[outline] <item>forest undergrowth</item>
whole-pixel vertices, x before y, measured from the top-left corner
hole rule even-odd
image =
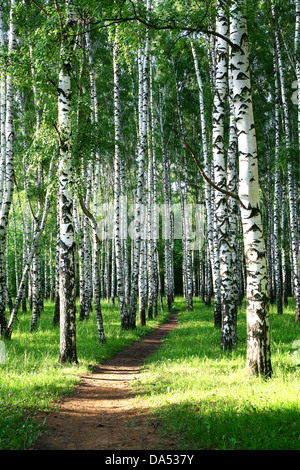
[[[277,315],[275,306],[271,306],[271,335],[273,378],[266,381],[248,376],[245,366],[246,348],[246,321],[245,306],[239,311],[238,324],[238,348],[232,352],[222,352],[220,348],[220,330],[213,326],[213,307],[207,307],[198,299],[194,299],[194,312],[186,311],[184,299],[177,297],[174,306],[180,310],[178,327],[169,334],[162,346],[147,362],[133,386],[139,398],[143,397],[159,424],[159,431],[173,436],[180,442],[180,449],[279,449],[300,449],[299,367],[294,360],[293,342],[300,339],[300,326],[294,322],[294,303],[292,299],[282,315]],[[5,341],[5,363],[0,365],[0,449],[31,449],[41,429],[34,419],[35,413],[41,410],[49,410],[58,399],[72,391],[80,382],[80,375],[91,371],[92,367],[143,336],[167,319],[167,313],[160,313],[156,320],[147,320],[147,326],[133,331],[121,331],[118,306],[112,306],[103,300],[102,310],[106,333],[106,343],[102,346],[98,342],[95,314],[91,314],[89,320],[77,323],[77,344],[79,365],[58,365],[59,345],[59,328],[53,328],[53,304],[46,302],[36,332],[30,334],[30,314],[20,313],[13,337],[10,341]]]
[[[118,303],[113,306],[102,300],[102,312],[106,336],[105,344],[99,344],[95,312],[91,313],[89,319],[82,321],[77,321],[76,327],[78,364],[58,364],[59,350],[59,327],[53,327],[53,318],[54,304],[45,301],[44,311],[40,315],[37,331],[30,333],[31,314],[19,312],[18,321],[12,339],[5,341],[5,363],[0,365],[0,449],[13,450],[30,449],[42,430],[34,418],[37,412],[43,410],[50,410],[61,397],[69,394],[80,382],[80,375],[90,372],[95,365],[101,363],[133,342],[140,339],[168,318],[168,313],[160,313],[156,319],[148,320],[147,325],[143,327],[138,327],[134,330],[120,330],[120,317]]]
[[[274,304],[270,309],[271,333],[271,346],[273,370],[272,378],[267,380],[248,376],[246,368],[246,305],[238,313],[238,348],[231,352],[223,352],[220,348],[221,331],[213,326],[213,307],[206,307],[200,300],[195,300],[193,312],[185,311],[183,299],[176,299],[176,307],[180,309],[179,318],[179,326],[169,334],[162,347],[150,358],[135,384],[135,389],[146,401],[164,433],[175,436],[181,443],[181,449],[232,450],[300,450],[300,440],[299,367],[293,343],[300,340],[300,325],[294,322],[294,302],[289,298],[289,306],[284,309],[283,315],[278,315]]]

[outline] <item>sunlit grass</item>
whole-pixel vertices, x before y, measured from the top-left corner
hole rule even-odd
[[[39,319],[37,331],[30,333],[31,314],[19,312],[18,319],[10,341],[5,341],[5,363],[0,365],[0,449],[19,449],[30,448],[40,430],[33,420],[33,416],[36,410],[46,410],[52,407],[54,402],[62,396],[71,392],[80,381],[80,375],[91,371],[92,366],[103,361],[134,341],[139,339],[166,319],[166,314],[160,313],[156,320],[147,321],[147,327],[138,327],[133,331],[125,331],[120,329],[120,315],[117,301],[115,306],[111,306],[107,302],[102,301],[102,310],[106,339],[105,344],[99,344],[95,315],[91,314],[88,321],[77,321],[77,352],[79,364],[63,365],[58,365],[59,349],[59,327],[53,327],[53,317],[54,307],[52,303],[45,301],[45,307]]]
[[[270,449],[300,449],[299,366],[295,365],[292,359],[292,342],[300,338],[300,325],[294,323],[294,302],[290,300],[290,307],[286,308],[283,315],[277,315],[275,307],[271,307],[271,338],[273,377],[268,381],[248,376],[246,368],[246,321],[245,306],[238,314],[238,349],[232,352],[222,352],[220,348],[220,330],[213,326],[213,308],[205,307],[200,301],[195,300],[194,312],[185,311],[183,299],[177,299],[176,305],[180,310],[178,328],[170,333],[163,345],[148,361],[135,385],[136,390],[146,401],[152,412],[161,424],[160,428],[169,436],[173,435],[178,440],[180,449],[247,449],[251,450]]]
[[[175,306],[180,309],[178,328],[172,331],[164,341],[162,346],[149,360],[135,384],[136,391],[143,397],[160,423],[159,429],[175,437],[178,442],[178,449],[300,449],[299,367],[294,364],[292,358],[292,342],[300,339],[300,326],[294,322],[294,303],[290,300],[290,305],[281,316],[277,315],[275,307],[271,307],[271,334],[273,377],[266,382],[256,378],[249,378],[245,367],[246,347],[246,320],[245,307],[239,312],[238,325],[238,347],[236,351],[223,353],[220,348],[220,331],[213,326],[213,307],[207,308],[198,300],[194,300],[194,312],[186,312],[184,299],[178,298]],[[49,409],[57,399],[71,391],[80,382],[80,375],[90,371],[92,366],[103,361],[127,345],[143,336],[167,317],[160,314],[157,320],[149,322],[146,328],[138,328],[134,331],[121,331],[118,306],[112,306],[103,301],[102,306],[106,337],[105,346],[98,343],[96,320],[93,313],[88,321],[77,322],[77,348],[79,365],[58,365],[59,347],[59,328],[52,327],[53,305],[46,302],[36,333],[30,333],[30,313],[20,313],[11,341],[5,341],[6,353],[5,364],[0,365],[0,449],[17,449],[30,448],[40,430],[33,420],[34,411]]]

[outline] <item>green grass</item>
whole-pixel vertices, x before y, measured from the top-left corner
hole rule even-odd
[[[82,322],[77,321],[77,343],[78,365],[58,365],[59,349],[59,327],[54,328],[52,324],[54,307],[50,302],[45,302],[45,308],[40,317],[37,332],[30,333],[31,314],[20,312],[10,341],[5,341],[5,363],[0,365],[0,449],[15,450],[30,449],[42,427],[35,422],[34,417],[37,410],[47,410],[53,407],[53,403],[61,397],[71,392],[80,382],[80,375],[91,371],[92,366],[103,361],[134,341],[139,339],[167,318],[167,314],[161,314],[154,320],[148,321],[146,327],[137,327],[135,331],[122,331],[120,327],[120,316],[118,305],[112,306],[103,300],[102,309],[106,339],[105,345],[99,345],[95,315],[91,314],[89,320]]]
[[[268,382],[248,376],[245,366],[246,348],[246,320],[245,307],[238,314],[238,349],[232,352],[221,352],[220,347],[220,330],[213,327],[213,308],[205,307],[200,300],[194,299],[194,312],[186,312],[184,299],[177,298],[175,304],[180,310],[178,327],[170,333],[159,350],[150,358],[135,383],[134,388],[145,401],[160,424],[159,429],[169,435],[173,435],[178,442],[178,450],[191,449],[216,449],[281,450],[300,449],[299,367],[292,361],[292,343],[300,338],[300,325],[294,323],[294,304],[292,300],[281,316],[276,315],[275,307],[271,308],[271,337],[273,376]],[[88,321],[77,323],[77,348],[79,365],[58,365],[59,345],[59,328],[52,327],[53,305],[46,302],[36,333],[30,333],[31,313],[20,313],[11,340],[5,342],[6,355],[4,364],[0,366],[0,449],[30,449],[42,428],[33,420],[37,410],[51,409],[60,397],[71,392],[80,381],[80,375],[89,372],[92,366],[103,361],[132,342],[137,340],[166,319],[166,315],[160,314],[157,320],[149,321],[146,327],[130,331],[121,331],[118,306],[113,307],[102,301],[102,310],[107,340],[105,346],[98,343],[96,320],[93,314]]]
[[[248,376],[246,368],[246,315],[244,306],[238,314],[238,348],[232,352],[222,352],[220,348],[221,331],[213,326],[213,308],[208,308],[198,300],[194,300],[194,312],[186,312],[184,301],[178,297],[175,303],[180,310],[178,328],[171,332],[165,340],[162,347],[150,358],[135,383],[135,389],[146,401],[164,433],[177,439],[179,443],[179,449],[262,450],[300,450],[300,440],[299,366],[292,361],[292,342],[300,339],[300,325],[294,322],[294,302],[290,299],[290,306],[284,310],[284,315],[277,315],[275,306],[271,308],[270,318],[271,326],[271,344],[273,377],[266,381]]]

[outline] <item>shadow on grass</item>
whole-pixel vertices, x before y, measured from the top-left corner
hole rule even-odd
[[[213,318],[213,308],[204,306],[200,301],[194,301],[194,312],[187,312],[183,308],[179,314],[179,327],[170,333],[159,350],[149,359],[137,386],[140,396],[148,398],[155,418],[164,422],[162,429],[169,434],[173,433],[182,438],[182,449],[201,449],[296,450],[300,450],[300,413],[297,398],[299,368],[294,366],[289,355],[293,341],[300,338],[299,324],[294,323],[293,300],[284,315],[276,315],[272,306],[270,315],[272,360],[275,378],[266,383],[258,378],[248,378],[246,370],[246,316],[245,307],[238,312],[238,346],[236,350],[224,352],[220,348],[221,330],[214,327]]]
[[[179,404],[162,405],[155,410],[156,419],[164,421],[164,433],[173,434],[180,440],[181,435],[181,449],[196,449],[247,450],[300,450],[300,415],[299,410],[288,410],[283,408],[279,410],[256,410],[250,405],[242,410],[235,409],[235,401],[224,400],[223,403],[219,403],[217,412],[212,411],[212,406],[209,407],[209,413],[205,410],[206,404],[200,401],[192,406],[183,402]]]

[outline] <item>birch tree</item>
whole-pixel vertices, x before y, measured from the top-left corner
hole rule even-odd
[[[280,264],[279,232],[279,225],[280,217],[279,213],[281,198],[282,198],[281,187],[279,161],[280,130],[279,99],[278,67],[274,47],[273,50],[273,57],[274,79],[274,93],[275,107],[274,111],[275,115],[275,170],[274,193],[273,215],[274,219],[273,233],[274,241],[274,250],[275,272],[277,310],[278,314],[282,314],[283,310],[282,303],[282,284]]]
[[[206,261],[206,267],[207,273],[205,277],[206,281],[206,290],[205,288],[206,304],[210,303],[210,271],[212,268],[212,277],[215,292],[217,291],[217,287],[216,283],[218,279],[217,263],[214,262],[213,235],[212,206],[211,208],[211,196],[212,188],[206,179],[204,182],[205,198],[205,212],[206,248],[207,252]],[[208,139],[207,134],[207,125],[205,115],[205,105],[203,85],[198,58],[193,40],[190,40],[195,70],[199,91],[199,106],[201,129],[201,138],[203,157],[203,161],[204,171],[206,175],[210,175],[209,164]]]
[[[187,177],[187,163],[185,150],[183,150],[183,155],[184,163],[183,161],[184,177],[184,189],[182,195],[181,207],[182,213],[182,227],[183,251],[184,267],[183,267],[185,278],[185,294],[187,307],[189,310],[193,310],[193,290],[192,281],[191,248],[191,239],[190,241],[191,234],[187,202],[187,188],[188,184]],[[179,86],[177,76],[177,72],[174,66],[177,108],[179,119],[180,130],[182,142],[185,142],[185,132],[181,107],[179,91]],[[179,175],[179,192],[181,193],[182,189]]]
[[[5,187],[0,212],[0,335],[4,333],[6,328],[5,299],[5,249],[5,244],[8,225],[9,214],[13,198],[14,182],[14,140],[15,138],[13,121],[14,115],[14,93],[13,58],[16,45],[15,16],[16,0],[11,0],[9,24],[8,45],[8,65],[6,85],[6,99],[5,144]],[[0,36],[4,34],[2,20],[1,29]],[[2,87],[1,92],[5,91]],[[3,141],[0,145],[4,145]]]
[[[220,278],[220,298],[216,292],[214,301],[221,314],[222,334],[221,344],[223,349],[233,349],[236,345],[236,303],[234,299],[234,284],[232,250],[232,245],[230,244],[229,231],[228,201],[226,195],[219,191],[215,191],[215,206],[216,234],[218,243],[217,256],[219,264]],[[213,119],[212,142],[214,169],[214,182],[219,188],[226,189],[227,185],[227,171],[225,158],[224,139],[225,132],[224,127],[224,121],[226,101],[227,69],[227,44],[225,40],[217,37],[216,44],[216,61],[215,86],[213,108]],[[216,30],[226,37],[228,33],[228,22],[225,9],[225,1],[218,1],[217,23]],[[218,324],[218,318],[219,312],[215,310],[216,323]],[[220,300],[221,304],[219,308],[217,300]]]
[[[59,274],[60,278],[59,282],[60,300],[60,348],[59,363],[73,362],[77,362],[76,337],[76,309],[75,286],[75,234],[73,218],[73,200],[71,186],[72,181],[71,126],[71,86],[73,43],[72,39],[74,34],[75,19],[73,13],[67,9],[67,14],[61,32],[61,61],[59,75],[58,98],[58,121],[59,143],[59,203],[60,255],[59,259],[60,267]],[[66,1],[66,8],[68,9],[69,5]]]
[[[157,222],[157,169],[156,162],[155,139],[155,130],[154,103],[153,62],[150,57],[150,69],[149,80],[150,94],[150,110],[148,122],[149,134],[151,137],[148,147],[148,153],[149,157],[148,168],[149,193],[148,206],[148,211],[149,237],[148,241],[149,245],[149,290],[148,315],[150,310],[150,317],[152,313],[155,318],[158,314],[157,306],[158,284],[157,261],[157,229],[158,231]]]
[[[114,171],[114,234],[113,243],[115,244],[116,256],[117,293],[119,303],[121,319],[121,325],[124,329],[128,328],[129,324],[128,312],[125,295],[125,282],[124,259],[122,249],[122,220],[119,218],[125,215],[122,210],[123,206],[120,200],[121,186],[120,177],[121,179],[121,167],[122,167],[120,151],[120,132],[121,134],[120,121],[121,108],[119,89],[119,66],[118,43],[118,32],[116,28],[113,46],[113,58],[114,80],[114,113],[115,135]]]
[[[140,256],[140,249],[142,233],[142,224],[141,222],[143,217],[142,210],[144,191],[144,176],[147,136],[147,123],[148,101],[148,75],[149,53],[149,39],[146,37],[143,55],[140,60],[139,69],[139,100],[140,104],[139,109],[139,156],[135,208],[134,225],[134,239],[131,241],[134,243],[133,262],[133,268],[131,278],[131,288],[129,314],[129,327],[134,329],[136,320],[137,299],[138,291],[139,264]]]
[[[296,10],[295,14],[296,18],[295,27],[295,46],[294,44],[295,52],[296,66],[297,88],[297,92],[298,118],[298,143],[299,147],[298,148],[300,152],[300,0],[296,0]]]
[[[4,63],[2,63],[1,72],[0,92],[1,96],[0,109],[1,131],[1,146],[0,175],[0,202],[2,205],[5,178],[5,174],[6,148],[5,125],[6,117],[6,76],[4,67]],[[6,47],[6,35],[4,19],[4,14],[3,7],[4,5],[1,1],[0,8],[0,46],[2,51],[4,51]]]
[[[34,258],[38,243],[43,232],[45,228],[48,215],[50,207],[50,181],[53,174],[54,166],[54,156],[50,163],[48,175],[48,186],[46,191],[44,207],[42,211],[37,215],[36,223],[32,241],[28,249],[28,254],[26,258],[26,262],[24,264],[22,274],[16,295],[14,302],[11,309],[10,318],[7,327],[5,331],[5,336],[7,339],[11,339],[13,328],[15,323],[25,287],[27,278],[29,273],[30,267]],[[32,323],[32,329],[34,330],[36,326],[36,319],[33,314]],[[36,314],[36,311],[32,313]]]
[[[274,4],[273,0],[271,2],[271,8],[274,26],[275,46],[275,51],[277,59],[281,92],[281,98],[283,110],[283,118],[285,138],[285,144],[288,155],[288,160],[287,164],[289,212],[290,222],[291,246],[291,262],[294,293],[296,304],[295,321],[300,322],[300,292],[299,269],[298,263],[299,263],[298,229],[297,212],[297,204],[295,199],[294,182],[294,173],[291,152],[291,130],[289,112],[289,108],[286,93],[285,79],[284,74],[279,36],[276,20]]]
[[[271,376],[272,371],[271,362],[269,312],[269,301],[267,293],[267,271],[261,212],[260,208],[259,193],[257,145],[253,112],[249,62],[248,39],[248,32],[246,16],[246,0],[233,0],[230,9],[230,41],[236,46],[231,48],[231,63],[233,91],[238,144],[239,162],[239,197],[242,202],[241,209],[241,216],[244,238],[244,246],[247,274],[247,367],[250,375],[259,375],[266,378]]]
[[[164,203],[163,208],[163,214],[165,227],[164,228],[165,237],[164,244],[164,254],[165,276],[165,292],[167,308],[170,312],[172,300],[172,295],[170,273],[169,268],[171,261],[170,259],[172,255],[171,253],[170,236],[170,218],[171,202],[169,198],[169,183],[167,168],[167,161],[165,141],[164,135],[163,116],[163,103],[164,99],[162,90],[159,84],[158,108],[160,128],[160,137],[162,158],[163,182],[163,199]]]

